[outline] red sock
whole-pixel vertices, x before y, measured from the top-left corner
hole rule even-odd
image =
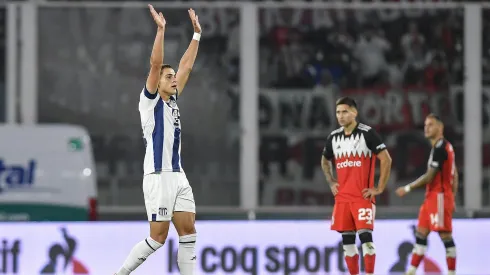
[[[374,254],[370,255],[366,254],[364,256],[365,272],[368,274],[374,274],[375,264],[376,255]]]
[[[412,255],[411,262],[411,266],[418,267],[423,259],[424,257],[424,255],[421,255],[413,253]]]
[[[451,271],[455,271],[456,269],[456,258],[454,257],[446,257],[448,270]]]
[[[359,254],[355,254],[355,255],[351,257],[347,256],[344,257],[350,274],[353,275],[358,275],[359,273]]]

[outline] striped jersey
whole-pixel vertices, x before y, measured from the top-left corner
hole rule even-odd
[[[335,202],[349,202],[364,201],[362,190],[366,188],[375,188],[374,177],[377,154],[386,149],[386,147],[381,138],[375,130],[369,126],[361,123],[358,123],[350,135],[345,134],[343,127],[333,131],[328,137],[323,152],[323,156],[329,161],[333,160],[336,166],[337,178],[339,186],[337,195],[335,197]]]
[[[180,113],[176,102],[177,95],[173,96],[166,102],[160,97],[158,93],[152,94],[144,87],[140,95],[139,108],[143,133],[144,143],[146,148],[144,162],[144,175],[156,172],[183,172],[180,155],[181,151],[181,130]]]

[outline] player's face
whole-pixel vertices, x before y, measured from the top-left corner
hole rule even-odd
[[[166,94],[171,95],[175,95],[177,91],[177,87],[176,74],[173,68],[164,68],[161,74],[158,90]]]
[[[340,126],[345,126],[349,125],[354,122],[357,113],[355,109],[344,104],[341,104],[336,106],[336,115],[338,122]]]
[[[426,118],[424,125],[424,131],[425,137],[429,139],[433,138],[437,136],[441,130],[441,126],[440,123],[438,123],[436,119],[432,118],[428,117],[430,118]]]

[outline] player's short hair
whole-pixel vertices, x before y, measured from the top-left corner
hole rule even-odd
[[[171,65],[167,64],[163,64],[161,68],[162,73],[164,69],[168,68],[173,69],[173,67]]]
[[[440,116],[436,114],[432,113],[431,113],[425,118],[431,118],[444,125],[444,123]]]
[[[336,106],[341,105],[348,105],[349,107],[353,107],[357,109],[357,105],[354,99],[353,99],[349,97],[342,97],[338,99],[336,103]]]

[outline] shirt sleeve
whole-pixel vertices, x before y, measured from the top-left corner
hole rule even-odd
[[[444,145],[444,140],[439,140],[434,147],[430,164],[430,167],[438,169],[441,169],[445,160],[447,159],[447,152]]]
[[[334,156],[334,154],[332,144],[332,135],[329,135],[327,138],[322,154],[327,160],[332,160]]]
[[[386,147],[379,134],[372,128],[370,128],[367,132],[365,136],[366,142],[367,147],[375,154],[378,154],[387,148]]]
[[[139,108],[141,110],[147,110],[153,108],[155,105],[155,99],[157,98],[158,94],[158,92],[151,94],[147,89],[145,85],[140,95]]]

